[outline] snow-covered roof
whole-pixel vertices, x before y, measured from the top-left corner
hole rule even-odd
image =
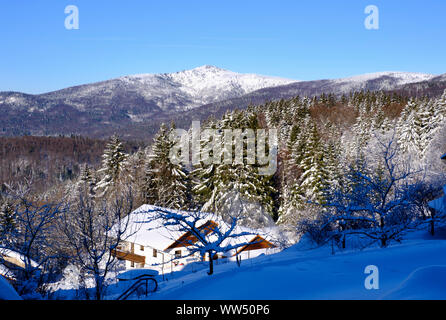
[[[429,206],[437,211],[441,212],[445,212],[445,207],[444,198],[442,197],[429,202]]]
[[[130,220],[127,232],[124,236],[126,241],[145,246],[151,247],[160,251],[164,251],[183,235],[185,231],[180,231],[177,226],[170,226],[166,227],[163,220],[159,219],[155,220],[153,219],[156,215],[156,210],[166,210],[172,212],[187,214],[193,214],[185,211],[181,211],[163,208],[150,205],[144,205],[139,208],[130,214]],[[243,233],[248,233],[250,234],[225,240],[222,245],[246,243],[252,240],[256,235],[260,234],[266,239],[265,232],[244,227],[237,226],[233,232],[238,234]],[[213,214],[202,213],[203,219],[199,221],[197,225],[200,226],[211,220],[217,223],[223,232],[231,227],[219,217]]]
[[[14,259],[20,262],[25,263],[26,259],[27,260],[25,256],[19,253],[9,249],[3,248],[0,247],[0,255],[1,255],[5,257],[9,257]],[[31,266],[35,268],[36,268],[40,265],[38,263],[32,260],[30,260]]]
[[[446,186],[443,187],[444,192],[444,196],[440,198],[435,199],[435,200],[429,202],[428,205],[432,208],[439,212],[446,213]]]
[[[8,278],[12,276],[12,275],[9,269],[5,266],[0,264],[0,275],[3,276],[8,277]]]
[[[129,218],[130,220],[128,229],[124,237],[126,241],[145,246],[149,246],[160,251],[164,251],[174,240],[181,236],[181,232],[173,230],[173,228],[168,229],[164,227],[163,221],[159,220],[154,220],[153,217],[157,214],[152,211],[158,209],[158,207],[150,205],[144,205],[131,213]]]

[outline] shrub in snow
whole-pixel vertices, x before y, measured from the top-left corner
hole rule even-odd
[[[320,230],[331,229],[336,230],[334,236],[341,237],[345,247],[345,235],[350,234],[361,234],[379,242],[383,248],[392,240],[399,241],[405,230],[412,227],[418,213],[414,198],[417,188],[417,183],[411,181],[415,173],[407,166],[397,161],[397,146],[392,138],[388,142],[380,143],[380,161],[374,166],[369,166],[366,160],[351,167],[346,177],[348,187],[343,190],[336,190],[322,207],[332,213],[331,217],[324,214],[323,219],[320,223]]]
[[[64,212],[60,221],[60,229],[64,236],[64,243],[68,249],[72,252],[71,261],[81,270],[80,275],[85,274],[85,278],[92,278],[94,282],[94,295],[95,299],[100,300],[103,298],[107,284],[108,275],[115,270],[118,263],[117,259],[113,253],[121,242],[127,238],[123,235],[128,232],[129,221],[128,217],[133,207],[133,197],[130,189],[123,196],[116,198],[113,202],[109,203],[102,201],[95,201],[90,198],[81,195],[79,199],[74,205]],[[132,235],[129,231],[128,236]]]

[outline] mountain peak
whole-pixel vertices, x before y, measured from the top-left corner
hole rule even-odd
[[[213,65],[205,65],[198,67],[192,70],[207,70],[214,71],[212,70],[219,71],[227,71],[223,69]]]
[[[186,69],[184,70],[171,73],[169,74],[175,74],[194,73],[208,73],[227,72],[231,72],[231,71],[223,69],[213,65],[204,65],[190,69]]]

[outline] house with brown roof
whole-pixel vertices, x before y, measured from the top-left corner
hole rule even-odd
[[[162,275],[170,272],[180,270],[186,265],[192,262],[198,262],[202,259],[198,254],[190,255],[189,247],[190,247],[199,240],[190,232],[185,232],[176,231],[166,227],[162,221],[154,221],[147,218],[146,213],[157,208],[153,206],[145,205],[131,213],[131,225],[137,225],[137,232],[133,231],[119,247],[113,253],[116,257],[122,261],[126,270],[133,269],[141,269],[148,268],[158,270]],[[217,255],[213,259],[226,259],[229,261],[234,261],[238,258],[243,260],[252,258],[277,251],[278,249],[272,242],[257,234],[252,229],[242,228],[250,232],[253,236],[244,236],[237,239],[231,239],[231,241],[247,244],[235,251]],[[207,235],[212,233],[215,227],[225,222],[212,220],[203,221],[199,229],[204,230]]]

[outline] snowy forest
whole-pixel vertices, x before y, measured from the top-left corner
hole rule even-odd
[[[257,228],[278,226],[293,244],[305,234],[318,244],[332,243],[338,250],[356,245],[350,242],[350,235],[362,235],[361,247],[377,243],[384,248],[394,241],[401,241],[408,229],[424,228],[434,235],[436,226],[446,218],[428,207],[428,202],[442,195],[442,188],[446,181],[446,167],[440,158],[446,151],[446,92],[438,98],[412,97],[391,93],[362,91],[340,96],[329,94],[313,97],[297,97],[287,100],[274,101],[242,110],[229,111],[221,118],[210,117],[201,127],[217,129],[278,129],[279,136],[278,169],[272,177],[258,174],[258,164],[184,166],[170,162],[169,154],[174,142],[169,138],[176,127],[175,122],[162,124],[152,141],[130,144],[115,135],[105,144],[99,164],[84,156],[75,160],[78,169],[61,179],[49,179],[36,190],[33,185],[34,175],[21,172],[21,181],[1,181],[0,212],[0,247],[16,251],[28,257],[27,267],[19,282],[18,291],[21,296],[37,292],[43,296],[48,293],[48,284],[58,277],[69,263],[76,263],[96,275],[96,284],[99,288],[107,270],[98,270],[94,264],[104,258],[91,251],[113,247],[112,239],[101,239],[101,234],[133,210],[145,204],[174,209],[209,212],[227,219],[234,210],[241,210],[241,225]],[[89,223],[97,224],[87,236],[89,242],[74,239],[74,235],[89,228]],[[78,259],[80,250],[89,253],[89,261]]]

